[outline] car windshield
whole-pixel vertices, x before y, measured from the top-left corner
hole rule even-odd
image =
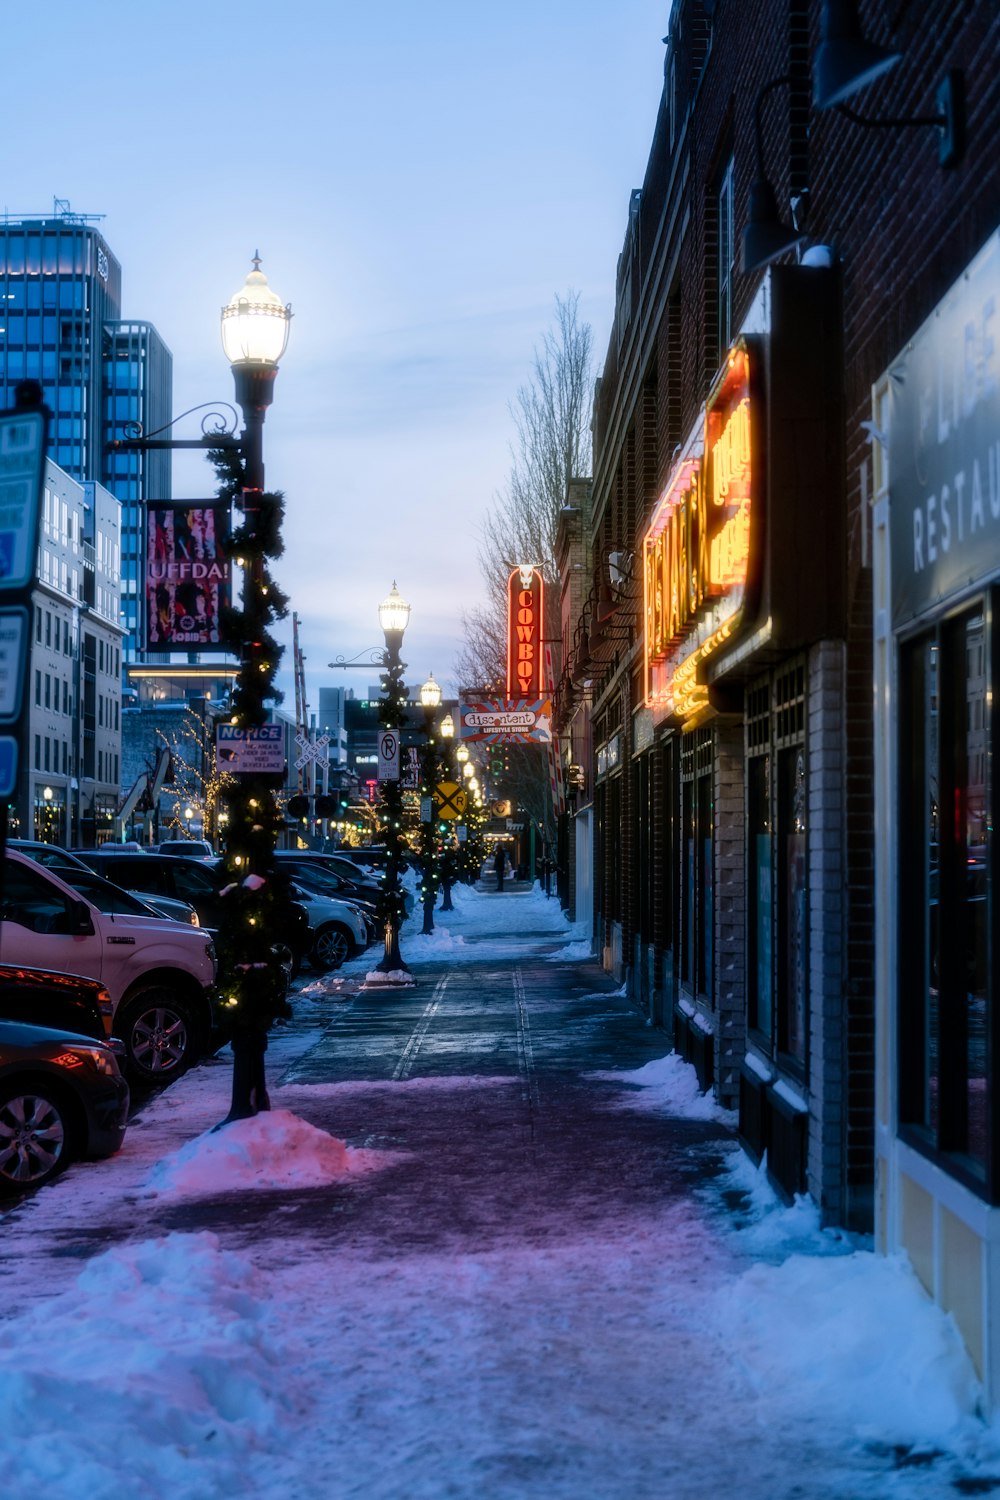
[[[86,868],[83,862],[74,855],[56,845],[33,843],[27,841],[9,840],[9,847],[13,848],[47,867],[58,871],[68,868],[80,870]]]
[[[158,917],[158,913],[144,902],[118,886],[91,872],[75,868],[65,867],[56,871],[62,880],[83,895],[101,912],[108,915],[130,915]]]
[[[289,861],[290,873],[295,881],[329,895],[339,895],[343,893],[343,883],[339,877],[320,866]],[[284,866],[285,861],[279,863]]]

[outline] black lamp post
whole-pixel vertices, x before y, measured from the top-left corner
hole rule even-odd
[[[442,853],[440,865],[441,880],[443,895],[441,910],[446,913],[454,910],[451,894],[457,867],[457,862],[451,837]],[[449,781],[453,779],[452,749],[454,733],[454,720],[450,712],[441,720],[440,731],[442,742],[442,757],[443,779]]]
[[[271,291],[256,254],[246,281],[222,311],[222,342],[233,369],[237,402],[242,410],[244,427],[238,438],[212,404],[199,438],[181,439],[161,436],[174,422],[146,436],[137,424],[125,424],[129,436],[109,443],[111,452],[200,449],[213,460],[220,480],[219,493],[243,518],[231,537],[232,554],[244,569],[243,603],[220,611],[220,642],[241,661],[232,688],[229,724],[246,732],[247,745],[267,721],[267,704],[279,697],[274,682],[283,650],[269,631],[272,623],[287,612],[287,598],[271,578],[267,560],[281,555],[282,496],[264,491],[263,424],[288,336],[291,309]],[[278,1016],[287,1014],[285,977],[275,939],[282,926],[282,893],[273,856],[280,819],[274,793],[284,780],[283,771],[272,774],[235,772],[226,795],[227,846],[224,865],[230,877],[217,941],[222,1001],[232,1029],[234,1061],[231,1121],[269,1108],[263,1069],[269,1027]]]
[[[403,898],[400,876],[405,841],[402,830],[402,783],[398,776],[393,779],[385,779],[380,783],[382,811],[386,830],[387,862],[380,900],[380,911],[384,932],[384,956],[374,972],[381,975],[393,975],[396,983],[413,983],[399,948],[399,933],[403,912]],[[394,581],[391,592],[379,607],[379,619],[385,639],[384,669],[381,683],[383,695],[380,706],[380,721],[383,731],[394,731],[398,747],[406,715],[406,699],[403,676],[405,667],[400,655],[403,636],[410,615],[410,605],[401,597]]]
[[[425,720],[425,734],[421,757],[421,797],[425,816],[421,821],[421,851],[423,922],[422,935],[428,935],[434,931],[433,912],[437,896],[436,831],[434,809],[434,793],[437,782],[438,760],[434,729],[434,718],[441,701],[441,690],[432,673],[420,689],[420,698]]]
[[[236,397],[244,422],[235,464],[226,449],[215,458],[243,520],[232,542],[244,568],[242,607],[226,613],[223,632],[241,658],[232,693],[229,723],[245,732],[248,744],[267,722],[281,649],[270,633],[271,622],[285,613],[285,598],[270,577],[266,559],[281,554],[282,497],[264,491],[263,422],[272,398],[278,365],[287,343],[291,312],[271,290],[256,254],[245,283],[222,310],[222,343],[233,370]],[[282,895],[273,856],[280,822],[275,793],[283,773],[235,773],[226,792],[227,837],[224,861],[229,880],[219,935],[220,971],[232,1020],[234,1064],[230,1121],[269,1109],[264,1066],[268,1029],[285,1009],[285,978],[277,945]]]

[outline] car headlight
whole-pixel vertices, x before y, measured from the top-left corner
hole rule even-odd
[[[190,924],[195,927],[199,927],[201,926],[199,917],[196,911],[192,908],[190,915]]]
[[[114,1053],[109,1049],[94,1047],[68,1046],[52,1060],[60,1065],[70,1069],[89,1065],[97,1073],[106,1077],[119,1077],[119,1069]]]

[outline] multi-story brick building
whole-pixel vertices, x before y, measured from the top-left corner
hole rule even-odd
[[[1000,1319],[988,1320],[1000,1273],[993,1205],[1000,1202],[1000,1109],[994,1101],[995,1007],[990,786],[994,581],[1000,578],[1000,544],[990,547],[990,477],[1000,496],[1000,424],[994,386],[1000,167],[990,145],[999,112],[1000,17],[985,0],[928,14],[923,6],[763,0],[745,6],[678,0],[671,12],[664,86],[644,182],[629,198],[614,328],[595,402],[590,592],[565,622],[559,725],[591,718],[594,783],[575,808],[593,827],[595,937],[605,959],[739,1119],[742,1141],[787,1193],[809,1191],[827,1222],[877,1230],[883,1246],[907,1249],[929,1289],[953,1310],[994,1394],[1000,1372]],[[934,422],[955,450],[935,494],[919,493]],[[873,756],[873,642],[878,642],[879,760]],[[947,371],[951,384],[939,402],[926,369]],[[981,490],[974,514],[972,461],[978,443]],[[941,699],[943,664],[963,686]]]

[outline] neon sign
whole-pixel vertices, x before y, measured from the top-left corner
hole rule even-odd
[[[752,490],[750,354],[742,342],[731,350],[725,368],[708,399],[702,423],[675,468],[654,511],[642,545],[645,612],[645,693],[647,705],[676,715],[686,723],[696,720],[708,704],[707,689],[698,680],[698,667],[731,635],[740,621],[749,561]]]
[[[508,580],[508,642],[507,699],[538,699],[544,697],[542,639],[543,613],[543,582],[541,574],[531,566],[521,566],[512,571]]]

